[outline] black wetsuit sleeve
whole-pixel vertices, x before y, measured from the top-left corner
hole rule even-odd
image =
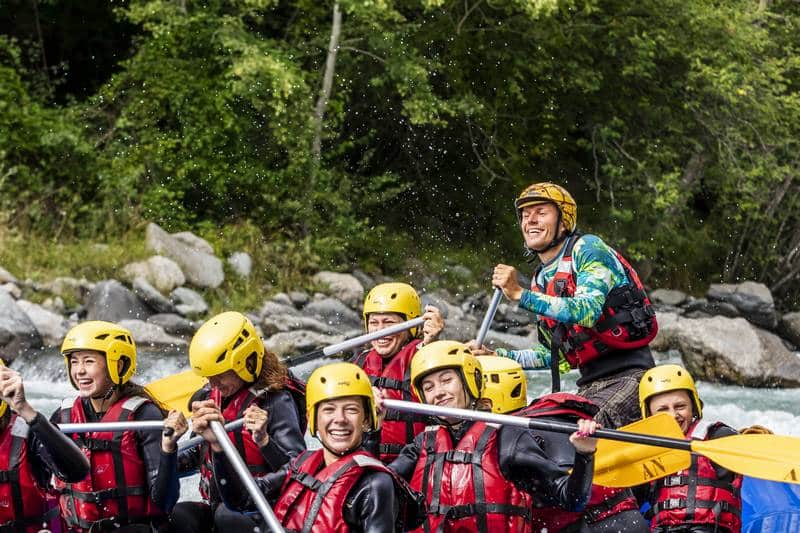
[[[591,488],[594,456],[576,453],[572,473],[570,474],[547,457],[530,432],[521,428],[505,426],[499,430],[498,441],[499,460],[502,473],[520,488],[530,493],[548,497],[557,505],[569,511],[581,511],[588,500]]]
[[[239,511],[248,511],[256,508],[254,501],[234,469],[223,452],[214,452],[212,456],[213,463],[214,477],[220,496],[224,502],[229,508]],[[257,486],[261,492],[271,503],[275,501],[279,495],[279,491],[288,473],[288,464],[282,468],[272,473],[254,478]]]
[[[84,479],[89,472],[90,466],[87,458],[72,440],[44,417],[40,412],[35,417],[29,425],[30,431],[28,441],[29,451],[28,455],[30,459],[34,474],[41,487],[47,487],[51,474],[68,483],[74,483]]]
[[[387,466],[393,470],[401,477],[407,481],[410,481],[416,468],[422,447],[423,439],[426,433],[422,432],[416,436],[412,442],[404,446],[397,458]]]
[[[158,431],[138,431],[136,435],[140,453],[146,468],[150,498],[162,511],[169,512],[178,500],[179,494],[179,480],[177,470],[177,452],[167,453],[162,451],[161,444],[162,433]],[[157,407],[151,403],[147,403],[137,410],[134,417],[136,421],[155,420],[163,420],[163,416]]]
[[[395,488],[391,475],[384,472],[371,471],[365,473],[353,487],[347,497],[343,511],[343,518],[353,531],[360,531],[366,533],[392,533],[395,529],[400,504],[395,496]]]
[[[267,445],[260,448],[262,456],[272,472],[277,470],[306,449],[305,442],[300,427],[299,417],[296,406],[290,392],[286,390],[269,393],[261,407],[268,412],[268,424],[267,431],[270,439]]]

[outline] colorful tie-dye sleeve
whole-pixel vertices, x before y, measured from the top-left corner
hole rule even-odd
[[[600,317],[606,297],[613,288],[628,282],[623,268],[617,259],[614,251],[599,238],[593,235],[584,235],[575,245],[573,252],[573,261],[576,274],[576,290],[574,296],[559,298],[524,290],[519,303],[520,307],[540,315],[546,316],[566,324],[577,324],[588,327],[593,326]],[[498,354],[515,360],[527,369],[540,369],[550,367],[550,349],[541,343],[529,350],[498,350]],[[551,279],[555,271],[555,264],[549,273],[544,274],[547,280]],[[562,371],[568,371],[567,363],[562,360]]]

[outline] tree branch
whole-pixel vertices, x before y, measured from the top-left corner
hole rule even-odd
[[[341,31],[341,21],[342,17],[338,0],[334,2],[331,33],[330,37],[322,84],[316,104],[314,112],[314,135],[312,145],[312,154],[317,163],[321,158],[321,144],[323,120],[330,97],[332,89],[337,54],[339,46],[339,39]]]

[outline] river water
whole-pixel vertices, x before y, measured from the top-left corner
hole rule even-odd
[[[705,404],[704,419],[708,421],[722,421],[738,429],[754,424],[760,424],[768,427],[778,434],[800,436],[800,389],[762,389],[698,382],[699,393]],[[16,359],[13,365],[23,376],[28,397],[35,408],[48,416],[57,409],[63,399],[68,397],[75,398],[75,393],[67,379],[64,361],[56,349],[25,354]],[[144,384],[188,369],[188,355],[185,350],[166,352],[155,352],[140,349],[135,381]],[[528,374],[528,395],[530,399],[546,394],[550,387],[549,371],[532,371]],[[198,500],[197,486],[198,480],[197,476],[182,478],[181,500]],[[293,369],[298,376],[304,379],[318,366],[330,360],[320,360],[301,365]],[[577,372],[572,372],[562,377],[562,390],[575,392]],[[316,440],[307,435],[306,440],[310,448],[318,448]],[[678,358],[665,356],[658,362],[680,362]]]

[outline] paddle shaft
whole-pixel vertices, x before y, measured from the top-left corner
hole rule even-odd
[[[263,494],[258,487],[238,452],[229,438],[225,429],[221,423],[216,421],[212,421],[210,426],[217,440],[223,449],[223,451],[258,508],[264,519],[269,529],[275,533],[282,533],[284,530],[265,498]]]
[[[425,322],[421,316],[383,329],[346,340],[340,343],[334,344],[321,349],[310,352],[294,357],[287,358],[286,362],[291,366],[295,366],[322,357],[331,356],[341,352],[361,346],[369,342],[420,326]]]
[[[200,436],[195,436],[179,444],[178,451],[180,452],[185,450],[190,449],[201,444],[206,441]],[[228,432],[240,429],[244,424],[244,419],[243,418],[230,422],[224,425],[225,430]]]
[[[164,421],[121,421],[119,422],[72,423],[58,424],[58,429],[64,433],[83,433],[94,432],[117,431],[161,431],[164,427]]]
[[[578,430],[578,424],[545,420],[517,416],[496,414],[488,412],[444,407],[399,400],[384,399],[383,404],[386,408],[404,412],[439,417],[472,420],[553,432],[570,434]],[[593,436],[607,439],[688,451],[692,450],[690,441],[616,430],[600,428],[596,430]]]
[[[503,295],[501,288],[495,288],[492,298],[481,325],[476,339],[476,346],[481,347],[485,339],[495,315]]]

